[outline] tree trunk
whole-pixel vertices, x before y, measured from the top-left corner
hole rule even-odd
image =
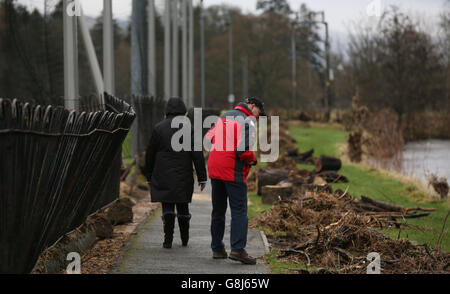
[[[335,157],[327,156],[321,156],[320,158],[316,160],[315,169],[315,173],[320,173],[324,171],[337,171],[342,167],[342,163],[340,159]]]
[[[329,183],[347,183],[349,182],[347,178],[345,176],[341,175],[334,171],[325,171],[318,174],[316,175],[323,178]]]
[[[274,169],[272,170],[259,170],[257,173],[257,194],[262,196],[261,192],[261,188],[264,186],[269,185],[275,185],[279,183],[279,182],[288,178],[289,174],[289,170],[285,169]]]
[[[292,185],[286,185],[280,186],[276,185],[267,185],[263,187],[262,188],[262,203],[265,204],[271,205],[275,203],[281,198],[281,200],[287,199],[291,197],[293,193],[293,190]]]

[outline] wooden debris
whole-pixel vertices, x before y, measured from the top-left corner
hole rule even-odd
[[[292,185],[285,185],[281,186],[275,185],[267,185],[263,187],[262,188],[262,203],[271,205],[275,203],[279,200],[283,200],[292,197],[293,190]]]
[[[113,203],[110,207],[106,209],[106,212],[107,216],[113,226],[114,225],[125,224],[133,222],[133,212],[132,207],[133,209],[134,203],[128,198],[122,198]]]
[[[257,173],[257,193],[258,195],[262,195],[262,187],[268,185],[275,185],[281,181],[287,179],[289,175],[289,170],[287,169],[274,169],[270,170],[259,170]]]
[[[330,156],[326,156],[322,155],[319,159],[316,159],[315,169],[313,170],[317,173],[320,173],[324,171],[338,171],[342,166],[342,161],[338,158]]]
[[[339,174],[335,171],[324,171],[322,172],[317,174],[317,176],[319,176],[323,178],[329,183],[347,183],[350,181],[344,176]]]
[[[111,238],[113,234],[113,226],[105,213],[98,213],[88,218],[88,223],[92,223],[97,237],[101,239]]]

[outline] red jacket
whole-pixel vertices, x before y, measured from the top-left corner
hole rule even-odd
[[[253,151],[251,150],[256,141],[256,135],[255,118],[245,103],[241,103],[233,110],[226,113],[221,116],[213,127],[206,133],[206,138],[212,142],[208,162],[208,171],[210,179],[217,179],[221,180],[241,183],[245,183],[250,170],[251,165],[256,165],[257,161]]]

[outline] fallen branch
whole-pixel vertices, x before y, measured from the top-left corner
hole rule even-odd
[[[450,210],[449,210],[444,220],[444,222],[438,239],[437,243],[435,247],[436,250],[439,250],[441,241],[442,241],[442,237],[444,232],[445,227],[448,217],[450,214]]]
[[[311,263],[311,261],[309,255],[303,251],[292,249],[283,249],[279,251],[286,254],[286,255],[291,254],[303,254],[306,258],[308,262],[308,267]]]

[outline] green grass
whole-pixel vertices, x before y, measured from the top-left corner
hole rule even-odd
[[[319,128],[301,128],[297,127],[289,130],[288,133],[297,140],[297,146],[301,152],[305,152],[311,150],[309,149],[314,149],[314,156],[318,157],[318,156],[322,155],[339,156],[339,152],[337,144],[341,144],[345,143],[348,132],[340,130],[333,129]]]
[[[278,256],[282,253],[278,250],[273,250],[265,255],[265,259],[267,263],[268,264],[272,274],[290,274],[294,273],[295,275],[296,271],[294,270],[299,270],[301,269],[310,271],[316,269],[316,267],[311,266],[307,266],[307,264],[295,264],[291,263],[283,262],[278,259]]]
[[[248,216],[250,220],[254,218],[259,216],[260,214],[269,209],[273,206],[269,205],[263,204],[262,203],[261,197],[256,194],[256,192],[251,192],[253,193],[248,193],[248,197],[251,203],[248,208]]]

